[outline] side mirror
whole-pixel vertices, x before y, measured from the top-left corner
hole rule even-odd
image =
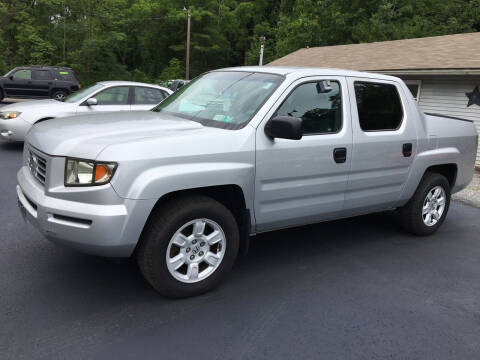
[[[288,116],[277,116],[270,119],[267,123],[265,127],[265,131],[266,135],[272,138],[281,138],[295,140],[300,140],[303,135],[303,122],[301,118],[292,117]]]
[[[12,75],[10,75],[9,78],[10,80],[14,80],[14,76]]]
[[[98,103],[97,99],[94,97],[87,99],[86,104],[87,102],[88,107],[89,106],[97,105]]]

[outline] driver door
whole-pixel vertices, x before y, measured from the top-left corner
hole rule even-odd
[[[258,232],[316,222],[341,216],[343,210],[351,159],[352,139],[351,118],[347,87],[345,77],[311,77],[299,80],[291,85],[280,98],[257,129],[256,140],[255,218]],[[304,125],[303,139],[293,140],[276,138],[271,140],[265,133],[264,128],[269,119],[275,116],[290,116],[302,118]],[[318,83],[324,79],[331,89],[323,88]],[[347,155],[338,157],[339,153]]]
[[[5,92],[8,97],[23,97],[35,95],[31,93],[32,89],[32,71],[29,69],[19,69],[6,79],[4,83]]]

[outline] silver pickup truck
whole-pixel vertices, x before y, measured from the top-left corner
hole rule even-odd
[[[473,123],[465,120],[422,113],[403,82],[398,78],[376,74],[317,68],[240,67],[209,72],[200,76],[150,111],[84,115],[80,123],[74,118],[48,121],[34,126],[27,136],[22,167],[18,174],[17,194],[21,211],[49,240],[92,254],[113,257],[135,257],[145,278],[161,294],[172,297],[190,296],[210,290],[225,278],[239,253],[247,250],[250,236],[263,232],[386,210],[395,210],[407,230],[418,235],[431,235],[441,226],[448,212],[451,194],[464,188],[472,178],[478,138]]]

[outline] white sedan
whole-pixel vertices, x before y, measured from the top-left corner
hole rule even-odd
[[[9,141],[23,141],[27,133],[34,124],[43,121],[50,119],[95,112],[101,112],[149,110],[162,101],[173,92],[170,89],[151,84],[120,81],[105,81],[76,92],[66,98],[64,102],[51,99],[43,100],[35,100],[11,104],[0,108],[0,140]]]

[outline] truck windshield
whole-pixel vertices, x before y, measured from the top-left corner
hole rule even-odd
[[[65,102],[69,103],[73,103],[77,102],[90,95],[91,94],[95,93],[95,92],[103,87],[104,86],[100,84],[96,84],[94,85],[75,92],[67,97],[64,101]]]
[[[199,122],[206,126],[218,127],[228,129],[238,129],[246,125],[283,80],[283,76],[273,74],[236,71],[216,71],[202,75],[177,91],[152,110],[158,112],[164,112]]]

